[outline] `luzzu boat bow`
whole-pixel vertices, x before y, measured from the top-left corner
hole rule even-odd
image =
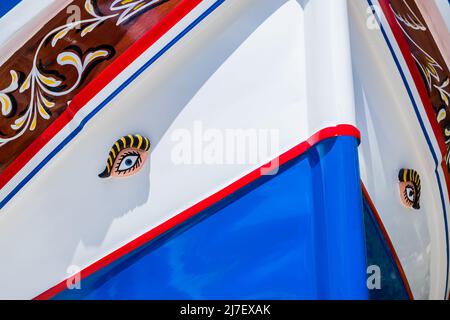
[[[445,0],[126,0],[3,1],[0,8],[0,216],[0,249],[1,259],[0,298],[39,299],[131,299],[445,299],[449,297],[449,250],[450,130],[448,118],[450,103],[450,4]]]

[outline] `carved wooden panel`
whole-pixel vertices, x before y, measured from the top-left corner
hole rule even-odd
[[[0,68],[0,174],[38,137],[67,109],[73,99],[83,88],[121,55],[131,45],[175,8],[183,0],[75,0],[71,4],[81,7],[81,17],[70,20],[66,8],[56,15],[7,61]]]
[[[445,160],[448,170],[450,171],[450,88],[450,71],[431,31],[414,0],[390,0],[390,7],[405,37],[412,55],[420,72],[433,108],[434,113],[446,145],[446,151]]]

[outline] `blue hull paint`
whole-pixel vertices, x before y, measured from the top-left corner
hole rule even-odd
[[[369,291],[370,300],[408,300],[409,298],[406,288],[391,252],[382,232],[367,201],[364,201],[364,216],[366,239],[366,246],[367,266],[378,266],[381,272],[380,276],[380,287]]]
[[[7,13],[21,1],[22,0],[1,0],[0,3],[0,18],[4,16]]]
[[[365,254],[362,205],[357,152],[357,141],[350,137],[340,137],[322,142],[303,155],[284,166],[277,176],[262,178],[179,227],[83,281],[81,290],[68,290],[58,295],[55,299],[367,299]]]

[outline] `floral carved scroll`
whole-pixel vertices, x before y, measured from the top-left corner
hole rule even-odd
[[[62,10],[7,60],[0,68],[0,174],[69,107],[72,100],[83,88],[111,64],[135,42],[169,13],[182,0],[75,0],[70,4],[78,6],[81,10],[81,16],[74,21],[70,19],[66,9]]]
[[[443,57],[430,29],[416,4],[415,0],[390,0],[390,7],[404,35],[407,42],[413,58],[421,75],[430,99],[436,119],[438,123],[447,148],[445,158],[447,168],[450,172],[450,70]]]

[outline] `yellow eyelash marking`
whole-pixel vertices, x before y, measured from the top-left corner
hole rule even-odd
[[[130,139],[131,140],[130,147],[133,147],[134,143],[134,137],[132,135],[128,135],[128,136]]]
[[[139,142],[137,148],[140,149],[142,145],[143,140],[142,136],[138,135],[136,135],[138,139]]]
[[[111,176],[118,176],[115,173],[115,166],[118,158],[121,152],[129,148],[138,149],[140,153],[149,151],[150,147],[150,140],[142,135],[136,134],[130,134],[122,137],[115,142],[111,148],[109,154],[107,161],[105,170],[101,173],[99,175],[100,178],[107,178]],[[145,145],[143,144],[145,140]]]
[[[408,199],[406,192],[406,185],[400,185],[401,190],[404,194],[405,201],[411,205],[403,203],[406,207],[416,209],[416,210],[420,209],[421,184],[420,174],[416,171],[412,169],[400,169],[398,177],[400,183],[412,184],[414,191],[414,201]]]

